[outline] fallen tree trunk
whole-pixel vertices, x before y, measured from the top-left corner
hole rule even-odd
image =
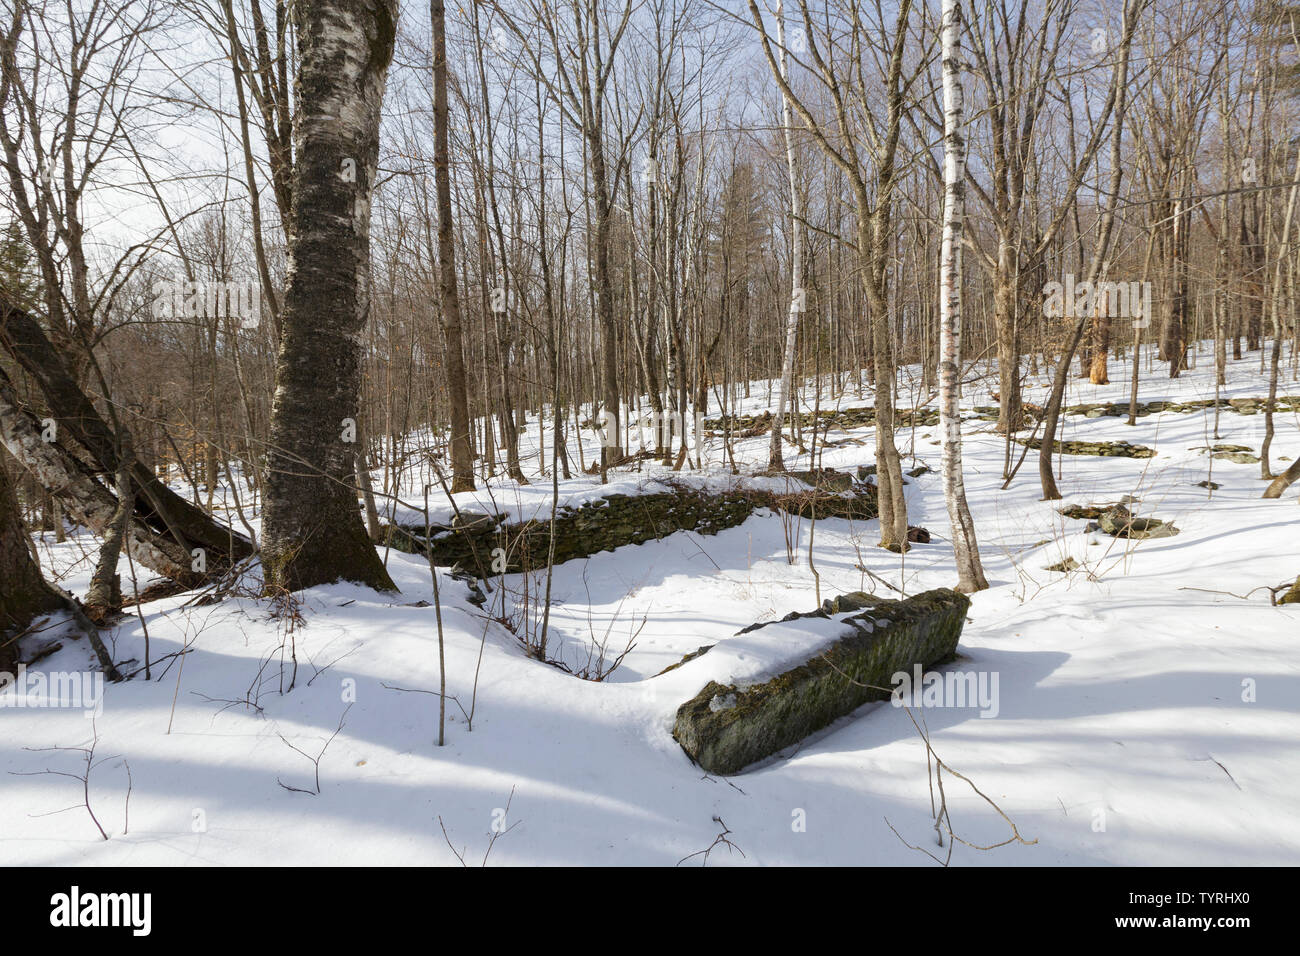
[[[1285,471],[1275,477],[1262,495],[1263,499],[1279,499],[1289,486],[1300,479],[1300,457],[1297,457]]]
[[[0,325],[0,344],[37,383],[58,425],[88,452],[102,474],[115,475],[119,467],[115,434],[68,371],[65,362],[35,317],[4,302]],[[171,490],[138,460],[130,461],[130,477],[138,493],[135,505],[137,516],[155,531],[170,533],[185,552],[200,546],[207,551],[207,565],[213,567],[233,562],[252,553],[254,547],[247,538],[224,525]]]
[[[40,421],[20,406],[9,377],[0,368],[0,441],[49,493],[61,502],[75,521],[101,537],[109,533],[118,504],[117,497],[100,484],[89,469],[57,442],[44,440]],[[191,554],[170,536],[158,533],[137,515],[128,523],[125,544],[133,558],[156,573],[192,587],[201,584],[205,578],[191,570]]]

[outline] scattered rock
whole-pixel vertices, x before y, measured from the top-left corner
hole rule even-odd
[[[1044,570],[1059,572],[1069,572],[1077,569],[1082,566],[1074,557],[1068,557],[1062,561],[1052,565],[1047,566]]]
[[[1256,464],[1260,462],[1260,458],[1253,454],[1249,446],[1220,444],[1210,447],[1210,454],[1213,459],[1242,464]]]
[[[1100,442],[1065,440],[1056,443],[1059,451],[1065,454],[1107,457],[1122,457],[1138,459],[1155,458],[1156,452],[1149,447],[1125,442]],[[1027,445],[1033,449],[1041,449],[1041,438],[1022,439],[1016,438],[1016,442]]]
[[[1137,540],[1175,536],[1179,532],[1173,525],[1160,519],[1135,517],[1124,506],[1117,506],[1101,515],[1098,522],[1100,530],[1113,536]]]
[[[1061,515],[1074,519],[1087,519],[1096,520],[1107,510],[1115,506],[1112,505],[1082,505],[1072,504],[1057,510]]]

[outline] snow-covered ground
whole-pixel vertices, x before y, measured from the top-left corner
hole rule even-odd
[[[408,553],[385,553],[400,597],[338,583],[305,592],[298,627],[251,595],[195,607],[189,594],[144,605],[155,679],[107,686],[98,717],[73,709],[0,707],[0,864],[458,864],[449,842],[471,863],[507,864],[698,864],[724,826],[731,832],[707,857],[712,864],[934,864],[903,841],[935,850],[926,750],[905,710],[871,704],[799,746],[731,779],[695,768],[669,735],[676,708],[710,680],[735,681],[769,671],[814,638],[793,626],[734,637],[744,625],[815,607],[818,599],[888,583],[909,594],[956,581],[938,472],[908,480],[909,523],[929,528],[935,540],[900,557],[878,550],[876,522],[818,521],[809,570],[809,525],[763,512],[714,537],[685,533],[558,566],[552,586],[551,654],[578,668],[599,643],[610,658],[635,645],[606,682],[585,681],[526,656],[516,637],[488,616],[524,614],[524,580],[512,575],[480,611],[464,584],[440,573],[448,705],[446,747],[437,747],[439,653],[429,566]],[[1157,449],[1151,460],[1065,456],[1059,481],[1065,502],[1040,502],[1035,452],[1002,491],[1003,440],[987,421],[965,423],[966,480],[990,589],[975,596],[953,670],[980,672],[997,691],[994,707],[922,708],[934,750],[996,803],[1032,843],[982,852],[958,845],[953,864],[1300,864],[1300,606],[1272,608],[1264,589],[1300,574],[1300,514],[1294,496],[1263,502],[1259,467],[1209,459],[1206,444],[1261,445],[1264,419],[1223,411],[1216,438],[1211,410],[1138,419],[1067,417],[1065,439],[1130,441]],[[1178,536],[1139,542],[1110,538],[1058,513],[1062,504],[1111,502],[1132,494],[1138,514],[1174,521]],[[957,835],[978,845],[1008,838],[1008,824],[977,793],[947,777],[947,803]],[[96,543],[76,534],[63,544],[39,540],[47,572],[84,594]],[[1214,398],[1208,355],[1200,367],[1171,382],[1160,367],[1142,379],[1141,400]],[[499,509],[550,509],[549,477],[522,488],[496,481],[489,495]],[[873,460],[870,428],[828,436],[864,441],[826,449],[822,464],[846,469]],[[1068,403],[1127,400],[1127,366],[1114,361],[1110,387],[1072,382]],[[1255,352],[1232,367],[1224,397],[1266,395]],[[90,649],[68,634],[61,650],[32,668],[43,673],[89,669]],[[937,428],[903,431],[906,465],[939,463]],[[111,633],[118,659],[144,659],[144,629],[133,615]],[[1300,453],[1300,422],[1280,413],[1273,461]],[[103,840],[82,802],[83,752],[94,743],[89,806],[111,839]],[[766,460],[766,436],[737,443],[736,459],[756,469]],[[561,495],[576,502],[602,493],[594,477],[561,482]],[[658,467],[615,475],[616,491],[652,487]],[[821,407],[867,405],[872,399],[826,389]],[[721,641],[717,650],[656,677],[689,651]],[[400,497],[415,504],[423,485],[414,474]],[[521,449],[531,476],[541,456],[535,443]],[[1070,556],[1082,566],[1065,574],[1044,569]],[[482,491],[457,503],[480,511],[490,497]],[[992,403],[974,384],[962,404]],[[746,412],[762,410],[765,390],[756,386]],[[720,445],[705,454],[723,481]],[[1026,400],[1041,403],[1047,387],[1035,383]]]

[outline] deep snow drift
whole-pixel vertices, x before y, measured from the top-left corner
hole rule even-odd
[[[440,572],[448,695],[447,746],[437,747],[438,644],[430,569],[415,555],[386,551],[398,597],[340,584],[303,593],[300,625],[250,595],[198,607],[188,594],[143,605],[155,677],[107,687],[98,717],[77,708],[0,707],[0,864],[449,864],[481,862],[495,833],[488,864],[698,864],[725,824],[733,848],[714,846],[708,864],[934,864],[903,841],[936,851],[925,747],[905,710],[871,704],[788,752],[729,779],[694,768],[669,735],[675,709],[708,681],[754,677],[800,648],[797,628],[772,631],[791,643],[732,636],[746,624],[816,607],[819,594],[808,560],[810,524],[763,512],[714,537],[683,533],[555,568],[550,653],[578,669],[602,643],[608,659],[635,645],[606,682],[585,681],[526,656],[517,637],[496,621],[503,591],[492,591],[486,612],[468,602],[468,587]],[[1060,502],[1040,502],[1033,451],[1007,491],[1000,490],[1004,444],[990,423],[972,419],[964,426],[967,486],[990,589],[975,596],[953,671],[980,673],[997,692],[991,706],[921,708],[936,753],[981,788],[1033,843],[981,852],[958,844],[954,864],[1300,864],[1295,788],[1300,762],[1300,606],[1271,608],[1266,590],[1300,573],[1296,495],[1264,502],[1258,466],[1209,459],[1204,446],[1225,442],[1259,448],[1264,420],[1224,410],[1215,438],[1213,410],[1138,419],[1066,417],[1063,438],[1136,442],[1158,450],[1153,459],[1063,457]],[[822,598],[853,590],[914,592],[955,583],[939,476],[908,479],[909,520],[935,536],[902,557],[876,549],[876,522],[817,521],[813,553]],[[1139,542],[1110,538],[1058,513],[1062,504],[1112,502],[1132,494],[1138,514],[1174,521],[1177,537]],[[1010,837],[1006,821],[962,782],[945,777],[948,808],[958,836],[984,846]],[[38,541],[46,573],[84,594],[97,542],[74,534],[63,544]],[[550,479],[535,478],[542,453],[533,445],[522,448],[533,485],[493,482],[489,498],[524,513],[550,509]],[[1214,398],[1209,358],[1174,382],[1159,368],[1142,378],[1141,400]],[[872,462],[872,429],[832,433],[821,464],[846,468]],[[1127,401],[1126,363],[1115,360],[1111,387],[1072,382],[1068,402]],[[900,431],[906,466],[939,463],[937,427]],[[87,642],[63,635],[63,649],[31,668],[42,673],[89,670]],[[1266,395],[1256,353],[1232,366],[1224,397]],[[144,661],[144,631],[133,611],[110,636],[118,659]],[[1279,413],[1273,460],[1300,454],[1297,413]],[[737,442],[736,459],[754,471],[766,462],[766,436]],[[105,842],[82,803],[83,752],[94,742],[90,808],[110,838]],[[603,492],[594,478],[562,481],[561,495],[580,501]],[[505,579],[506,617],[523,617],[523,580]],[[651,486],[658,468],[616,474],[617,491]],[[872,399],[826,385],[821,406],[869,404]],[[692,650],[721,641],[716,651],[655,677]],[[716,480],[723,480],[723,449],[715,441],[705,452]],[[423,476],[407,475],[402,498],[417,501]],[[756,385],[745,412],[761,411],[767,390]],[[962,407],[991,403],[973,384]],[[1069,557],[1081,566],[1064,574],[1044,569]],[[1034,384],[1025,398],[1041,403],[1047,386]],[[55,619],[34,643],[65,631]],[[807,468],[787,445],[787,466]]]

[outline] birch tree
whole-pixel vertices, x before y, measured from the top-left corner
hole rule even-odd
[[[943,0],[941,25],[943,98],[944,106],[944,197],[940,273],[940,320],[939,403],[941,436],[942,474],[945,502],[950,520],[959,581],[957,590],[969,593],[989,587],[980,562],[974,524],[966,498],[962,465],[961,422],[959,411],[963,293],[962,245],[964,230],[965,171],[964,102],[961,54],[962,14],[960,0]]]
[[[800,313],[804,307],[804,291],[802,287],[803,247],[803,225],[804,211],[796,161],[792,112],[790,100],[782,90],[782,124],[790,192],[791,220],[791,296],[787,316],[781,376],[778,388],[777,404],[773,418],[768,467],[773,470],[784,470],[782,428],[785,411],[791,395],[795,353]],[[783,0],[778,0],[775,15],[780,72],[785,86],[789,86],[789,53],[786,47]]]
[[[370,205],[378,161],[380,107],[396,34],[397,0],[306,0],[293,7],[299,50],[299,114],[296,128],[290,261],[272,415],[263,542],[263,562],[268,590],[295,590],[343,578],[384,590],[396,589],[374,550],[361,519],[353,473],[360,384],[360,335],[368,315],[370,290],[368,276]]]

